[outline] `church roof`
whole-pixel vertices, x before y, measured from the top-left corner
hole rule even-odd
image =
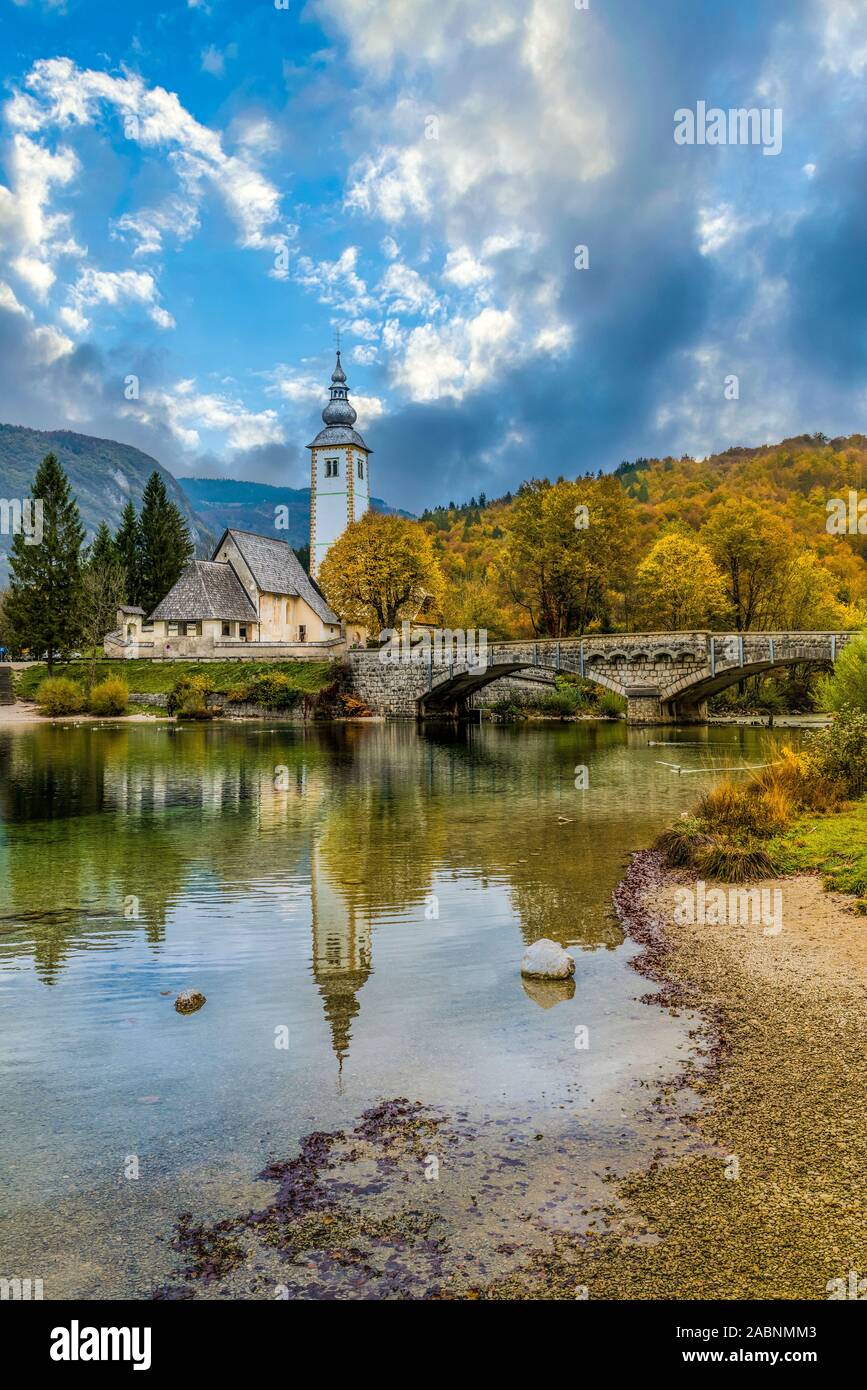
[[[344,444],[352,444],[369,452],[363,438],[354,428],[357,417],[356,411],[349,400],[349,391],[345,373],[341,365],[340,352],[338,348],[335,368],[332,374],[329,400],[321,414],[326,428],[320,432],[307,448]]]
[[[249,569],[260,591],[305,599],[310,607],[326,624],[339,625],[340,619],[327,603],[321,591],[304,569],[291,547],[285,541],[255,533],[228,528],[221,539],[214,553],[218,553],[227,535],[231,537]]]
[[[347,426],[328,426],[319,432],[312,442],[306,447],[311,448],[329,445],[346,444],[352,444],[363,449],[368,453],[374,452],[368,448],[360,434],[352,428]]]
[[[149,621],[198,621],[209,618],[246,621],[258,620],[258,612],[231,565],[209,561],[194,561],[183,572],[175,585],[150,616]]]

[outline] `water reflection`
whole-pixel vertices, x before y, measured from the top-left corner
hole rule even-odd
[[[6,967],[30,959],[41,983],[53,986],[77,951],[120,948],[130,934],[142,934],[154,952],[160,951],[172,913],[206,889],[221,902],[239,905],[262,898],[296,912],[300,885],[309,910],[310,966],[340,1068],[349,1054],[360,994],[374,969],[375,932],[399,920],[421,934],[435,929],[442,894],[471,878],[484,892],[506,892],[525,945],[544,935],[572,947],[611,948],[622,938],[608,911],[609,894],[626,850],[695,791],[660,768],[656,740],[616,725],[582,725],[542,731],[435,727],[423,734],[406,725],[352,726],[304,729],[221,726],[44,727],[0,733],[0,963]],[[753,731],[707,731],[704,740],[690,729],[677,755],[684,763],[756,749]],[[589,789],[575,789],[576,764],[589,767]],[[547,1009],[555,1002],[549,991],[541,999],[525,986],[526,995]]]

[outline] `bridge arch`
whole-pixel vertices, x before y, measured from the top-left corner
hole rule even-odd
[[[392,716],[460,715],[474,692],[502,677],[538,669],[574,674],[626,698],[628,722],[643,723],[702,720],[706,700],[712,695],[749,677],[798,663],[830,664],[854,634],[847,632],[717,634],[694,632],[602,635],[579,639],[495,643],[489,646],[478,662],[436,660],[430,655],[393,665],[384,663],[377,652],[349,653],[354,689],[376,712]]]

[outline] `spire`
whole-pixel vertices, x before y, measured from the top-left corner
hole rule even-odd
[[[356,423],[357,415],[355,410],[348,399],[348,389],[345,372],[342,367],[340,349],[337,349],[335,369],[332,374],[330,392],[330,400],[322,412],[322,418],[327,426],[346,426],[351,428]]]

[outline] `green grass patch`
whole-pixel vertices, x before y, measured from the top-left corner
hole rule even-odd
[[[101,682],[110,677],[121,678],[133,694],[168,694],[182,677],[205,676],[212,692],[224,693],[242,681],[250,681],[259,676],[281,674],[302,694],[316,694],[330,685],[335,675],[333,663],[321,661],[267,662],[241,661],[214,662],[125,660],[103,660],[96,663],[96,681]],[[35,699],[37,687],[47,678],[47,668],[43,663],[14,673],[13,678],[17,697],[27,700]],[[83,685],[89,672],[89,662],[55,663],[55,675],[68,677]]]
[[[825,888],[854,895],[861,899],[860,910],[867,912],[867,799],[845,810],[825,816],[803,815],[785,832],[772,841],[769,847],[782,873],[817,872],[822,876]]]

